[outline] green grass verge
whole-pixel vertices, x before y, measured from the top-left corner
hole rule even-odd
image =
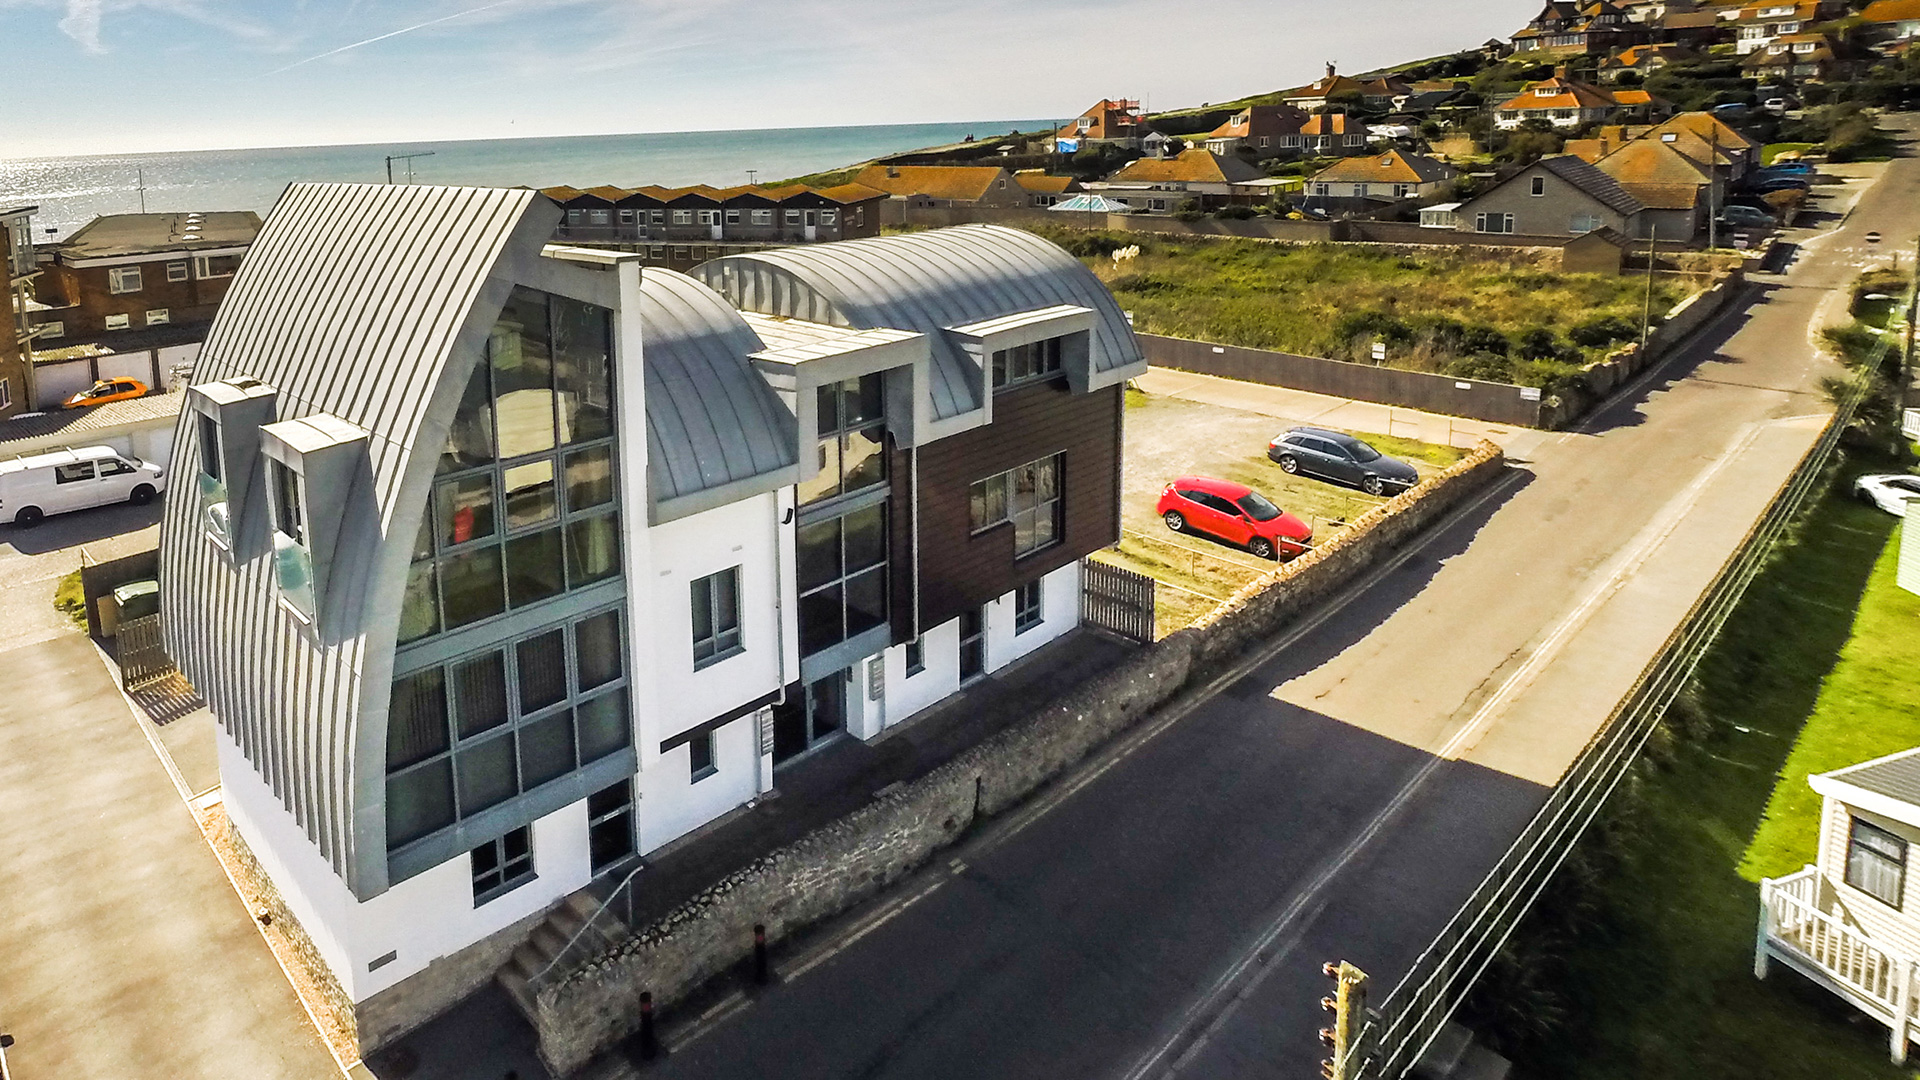
[[[1762,822],[1741,862],[1741,874],[1750,880],[1789,873],[1815,860],[1821,799],[1806,783],[1806,777],[1920,745],[1920,598],[1899,588],[1896,582],[1899,547],[1897,530],[1875,565],[1853,625],[1852,634],[1835,665],[1822,684],[1818,700],[1785,763]]]
[[[1843,484],[1818,503],[1748,593],[1699,669],[1695,691],[1673,715],[1484,984],[1505,980],[1497,1005],[1476,1002],[1480,1023],[1495,1026],[1520,1075],[1592,1080],[1904,1077],[1911,1074],[1887,1062],[1884,1030],[1832,996],[1779,967],[1766,983],[1751,976],[1759,874],[1795,869],[1812,855],[1814,813],[1798,801],[1806,773],[1916,742],[1914,693],[1900,700],[1883,684],[1897,649],[1874,639],[1900,628],[1910,650],[1920,643],[1913,604],[1887,595],[1894,519],[1847,498]],[[1754,838],[1770,796],[1782,805]],[[1908,716],[1895,717],[1895,700],[1908,701]],[[1911,651],[1902,672],[1911,683]]]
[[[84,629],[88,624],[85,606],[81,571],[77,569],[58,581],[53,602],[56,609],[64,613],[78,626]]]
[[[1816,147],[1820,144],[1807,142],[1783,142],[1767,144],[1762,148],[1762,159],[1763,165],[1772,165],[1782,153],[1795,153],[1802,154]]]

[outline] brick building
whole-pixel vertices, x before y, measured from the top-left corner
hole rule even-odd
[[[119,332],[166,326],[202,327],[210,323],[241,260],[262,226],[257,213],[237,212],[132,214],[98,217],[52,249],[50,262],[43,260],[37,295],[44,308],[32,316],[41,340],[66,343],[106,339]]]

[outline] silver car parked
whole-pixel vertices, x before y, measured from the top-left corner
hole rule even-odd
[[[1307,475],[1356,486],[1373,495],[1396,493],[1419,483],[1418,471],[1407,462],[1382,454],[1366,442],[1349,434],[1315,427],[1295,427],[1275,438],[1269,445],[1268,456],[1286,472]]]

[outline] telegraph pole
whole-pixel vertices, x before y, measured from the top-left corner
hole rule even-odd
[[[1645,298],[1643,312],[1643,323],[1640,343],[1641,351],[1641,362],[1645,363],[1645,352],[1650,332],[1651,305],[1654,264],[1656,260],[1657,224],[1651,224],[1645,281]]]
[[[1322,973],[1335,980],[1335,993],[1321,999],[1322,1008],[1334,1014],[1334,1025],[1319,1032],[1320,1040],[1332,1050],[1332,1056],[1322,1060],[1320,1074],[1324,1080],[1355,1080],[1363,1057],[1357,1044],[1366,1015],[1365,1000],[1368,976],[1353,964],[1343,961],[1324,963]]]

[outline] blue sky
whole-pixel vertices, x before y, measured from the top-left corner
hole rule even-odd
[[[0,0],[0,36],[10,63],[8,113],[0,125],[0,157],[443,139],[975,120],[1073,115],[1104,95],[1144,98],[1151,109],[1191,105],[1308,82],[1331,59],[1347,71],[1445,52],[1508,33],[1535,12],[1539,0],[1207,0],[1203,3],[1132,0],[243,0]]]

